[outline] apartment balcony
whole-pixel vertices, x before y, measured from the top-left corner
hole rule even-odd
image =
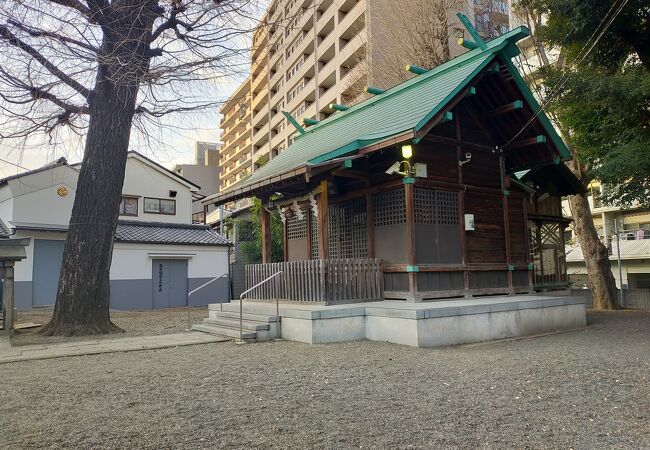
[[[338,61],[346,61],[350,60],[353,55],[360,49],[365,46],[366,40],[364,34],[357,34],[349,40],[345,46],[339,49],[339,54]],[[363,56],[362,58],[359,54],[356,58],[358,60],[365,58],[365,48]]]
[[[272,137],[270,145],[271,148],[276,148],[277,146],[285,141],[285,138],[284,133],[279,133]]]
[[[266,64],[263,64],[259,69],[258,74],[253,77],[251,92],[255,92],[265,88],[268,84],[269,79],[268,74],[268,68]]]
[[[338,30],[344,30],[344,33],[349,30],[354,23],[352,30],[357,35],[361,29],[365,28],[365,18],[366,4],[365,0],[353,1],[355,0],[348,0],[346,3],[352,6],[342,18],[339,14],[339,19]],[[355,24],[361,17],[362,15],[363,17],[359,24]],[[339,10],[346,7],[345,3]]]
[[[268,60],[268,63],[269,67],[272,67],[283,57],[284,53],[284,48],[283,46],[279,46],[270,56]]]
[[[254,114],[252,119],[251,124],[253,128],[261,128],[264,124],[268,123],[269,117],[268,118],[269,109],[268,105],[264,105],[256,114]]]
[[[273,108],[281,102],[284,98],[285,93],[284,88],[283,86],[282,88],[277,91],[271,98],[269,105],[273,107]],[[284,107],[280,109],[287,109]]]
[[[322,30],[329,21],[335,19],[336,12],[336,8],[332,8],[333,3],[334,2],[330,1],[328,6],[326,6],[323,14],[317,19],[316,24],[316,29],[318,34],[320,34]],[[321,9],[327,1],[321,3]],[[332,24],[332,30],[334,27]]]
[[[265,87],[261,89],[260,89],[253,99],[252,103],[252,107],[255,111],[255,109],[259,110],[260,109],[262,105],[266,104],[268,101],[268,89],[269,88]]]
[[[260,147],[268,142],[269,136],[268,137],[270,129],[268,123],[267,123],[258,130],[253,136],[252,142],[254,146]]]
[[[313,78],[315,75],[315,66],[311,57],[312,56],[305,56],[305,61],[299,69],[290,79],[286,80],[287,85],[290,85],[303,78]]]
[[[339,90],[334,85],[326,91],[320,95],[320,99],[319,101],[321,109],[332,103],[338,103],[337,95]]]

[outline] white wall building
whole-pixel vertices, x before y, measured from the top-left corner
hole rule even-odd
[[[134,151],[128,155],[119,220],[117,227],[111,269],[111,309],[144,309],[187,305],[189,291],[218,276],[228,272],[228,241],[204,225],[192,225],[192,197],[201,188]],[[54,304],[65,240],[76,189],[79,165],[70,165],[63,159],[47,166],[0,180],[0,219],[11,228],[16,237],[30,237],[31,241],[27,251],[27,259],[16,264],[15,275],[15,308],[23,309]],[[228,298],[228,280],[224,278],[191,296],[191,305],[201,305]]]

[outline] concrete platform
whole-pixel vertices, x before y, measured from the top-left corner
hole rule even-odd
[[[283,339],[315,344],[351,341],[365,339],[390,342],[417,347],[434,347],[478,342],[580,328],[586,326],[585,299],[576,297],[553,297],[527,295],[447,300],[424,303],[408,303],[401,301],[382,301],[366,303],[328,306],[314,304],[280,303],[280,334]],[[257,302],[244,300],[243,310],[245,314],[250,314],[274,316],[276,311],[274,302]],[[224,311],[239,312],[239,301],[223,305]]]

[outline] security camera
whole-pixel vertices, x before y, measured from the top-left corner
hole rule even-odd
[[[459,161],[459,166],[464,166],[462,165],[469,163],[472,157],[472,154],[468,152],[466,153],[465,154],[465,160],[463,161]]]
[[[400,162],[396,162],[390,166],[385,172],[386,174],[391,175],[399,171],[400,167]]]

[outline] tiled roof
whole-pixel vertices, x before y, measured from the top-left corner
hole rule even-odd
[[[639,259],[650,258],[650,239],[642,239],[640,240],[621,240],[621,259]],[[567,247],[566,254],[566,258],[567,262],[577,262],[584,261],[583,253],[579,245],[574,246],[576,247]],[[612,253],[609,258],[612,260],[617,260],[617,242],[612,242]]]
[[[517,54],[516,42],[530,34],[527,28],[520,27],[487,43],[485,49],[477,48],[467,52],[439,66],[400,84],[386,91],[307,128],[304,134],[298,135],[294,143],[246,179],[229,190],[207,197],[204,201],[213,199],[222,203],[242,194],[258,185],[276,180],[281,176],[299,168],[326,162],[355,152],[374,143],[408,132],[419,133],[431,119],[444,110],[452,99],[469,87],[472,80],[502,53],[506,60]],[[561,153],[567,158],[571,155],[543,113],[538,117]],[[538,109],[534,97],[522,81],[522,93],[533,109]],[[513,77],[520,77],[518,73]]]
[[[217,246],[230,244],[228,240],[214,231],[208,226],[200,225],[178,224],[172,224],[153,222],[119,221],[117,226],[115,238],[116,242],[135,242],[159,244],[184,244]]]

